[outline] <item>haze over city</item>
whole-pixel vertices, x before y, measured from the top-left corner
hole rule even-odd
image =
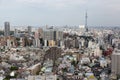
[[[120,22],[120,15],[119,17],[120,11],[120,4],[119,6],[120,1],[118,0],[0,0],[0,26],[3,26],[4,21],[8,21],[12,24],[11,25],[17,26],[15,25],[30,25],[34,26],[47,25],[57,25],[61,26],[68,25],[83,25],[85,21],[85,13],[87,9],[88,15],[88,25],[93,26],[118,26],[120,25],[119,20]]]

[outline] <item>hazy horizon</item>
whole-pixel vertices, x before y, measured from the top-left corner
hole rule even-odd
[[[118,0],[73,0],[75,1],[71,0],[0,0],[0,12],[1,10],[0,17],[0,26],[3,26],[5,21],[9,21],[11,25],[16,26],[25,25],[25,26],[29,25],[33,26],[48,25],[56,25],[60,26],[69,25],[73,26],[73,25],[77,26],[78,25],[84,25],[85,21],[85,13],[87,9],[88,15],[88,25],[93,26],[119,26],[120,24],[120,15],[119,17],[120,11],[120,4],[119,6],[120,1]]]

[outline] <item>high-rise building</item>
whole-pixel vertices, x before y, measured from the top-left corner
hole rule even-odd
[[[43,33],[44,46],[48,45],[47,44],[47,41],[49,45],[50,44],[52,43],[52,45],[57,45],[57,44],[58,41],[62,41],[63,39],[63,32],[58,30],[53,29],[49,28],[51,29],[44,30]]]
[[[46,40],[53,40],[53,36],[54,34],[52,30],[46,30],[45,32],[44,30],[43,36],[44,34],[43,39]]]
[[[31,35],[32,29],[32,27],[30,26],[28,26],[28,34]]]
[[[38,30],[39,38],[43,38],[43,29],[42,28],[38,28]]]
[[[5,22],[4,25],[4,36],[9,36],[10,34],[10,23],[9,22]]]
[[[120,50],[115,50],[113,54],[112,53],[112,57],[111,68],[113,69],[111,69],[113,73],[118,74],[120,74]]]
[[[114,35],[112,34],[108,34],[107,41],[108,39],[108,43],[112,45],[112,40],[114,39]]]
[[[18,37],[18,33],[19,35],[18,30],[19,29],[15,29],[14,32],[14,37]]]
[[[40,47],[40,41],[38,31],[36,31],[34,37],[35,38],[34,42],[35,42],[34,46],[36,47]]]
[[[46,40],[54,40],[54,41],[58,40],[62,40],[63,38],[63,32],[62,31],[52,30],[47,30],[45,31],[44,31],[43,35],[43,39]]]

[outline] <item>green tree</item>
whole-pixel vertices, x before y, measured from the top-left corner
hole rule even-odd
[[[17,70],[18,70],[18,67],[14,66],[11,66],[10,70],[12,71]]]

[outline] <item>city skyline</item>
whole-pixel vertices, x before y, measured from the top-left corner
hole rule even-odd
[[[119,12],[120,10],[118,5],[119,1],[117,0],[111,1],[113,0],[96,0],[98,1],[92,0],[35,0],[10,0],[10,2],[7,0],[0,0],[0,12],[1,10],[0,17],[0,80],[120,80],[120,61],[119,63],[120,57],[120,27],[119,18],[120,20]]]
[[[30,25],[34,26],[47,25],[56,25],[60,26],[69,25],[73,26],[76,25],[84,25],[85,23],[85,13],[87,8],[88,14],[88,26],[118,26],[120,25],[119,20],[120,22],[119,13],[120,13],[119,4],[120,1],[118,0],[105,0],[107,1],[101,0],[96,1],[94,0],[91,1],[87,0],[74,0],[76,1],[70,0],[50,0],[52,1],[44,0],[10,0],[12,1],[4,0],[0,0],[0,12],[1,10],[0,19],[0,26],[3,26],[5,21],[9,21],[11,24],[16,26],[16,25],[20,26],[21,25],[25,26]]]

